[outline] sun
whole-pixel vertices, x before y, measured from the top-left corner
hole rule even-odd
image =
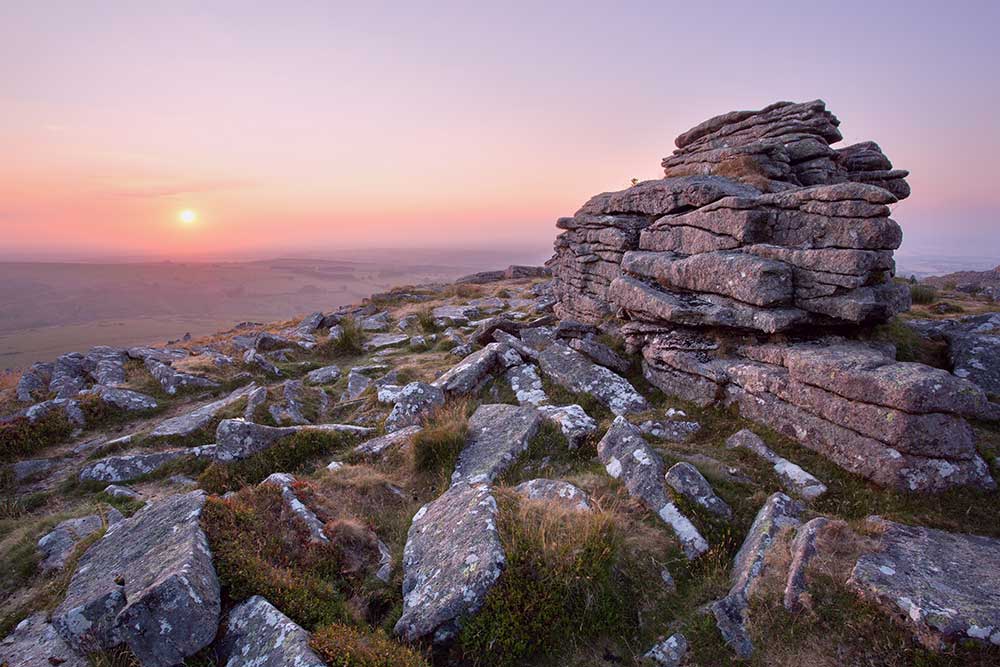
[[[182,223],[188,225],[192,224],[197,221],[198,216],[197,212],[192,209],[185,209],[180,211],[178,215],[178,220]]]

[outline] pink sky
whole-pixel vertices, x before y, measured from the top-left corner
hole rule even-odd
[[[309,253],[356,247],[487,247],[550,248],[556,217],[570,214],[594,192],[625,187],[631,178],[656,178],[676,135],[704,118],[736,108],[756,108],[779,99],[804,100],[822,97],[841,119],[846,142],[876,139],[898,167],[910,169],[914,194],[894,211],[906,234],[905,250],[963,255],[998,254],[998,81],[999,48],[994,34],[1000,3],[829,3],[730,3],[544,3],[375,4],[318,2],[75,2],[2,3],[0,18],[0,258],[143,256],[181,258]],[[176,215],[187,207],[199,212],[198,223],[184,228]]]

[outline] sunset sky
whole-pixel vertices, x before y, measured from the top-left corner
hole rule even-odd
[[[656,178],[676,135],[707,117],[736,108],[757,108],[774,101],[823,98],[842,121],[845,143],[875,139],[898,167],[911,170],[912,197],[895,208],[894,217],[905,229],[904,250],[962,255],[995,254],[1000,246],[1000,169],[999,2],[751,2],[547,3],[203,2],[24,1],[0,2],[0,258],[201,257],[275,256],[364,247],[537,247],[543,257],[555,234],[554,219],[574,212],[592,193],[626,187],[631,178]]]

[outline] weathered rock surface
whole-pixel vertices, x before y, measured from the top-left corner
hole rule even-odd
[[[953,320],[919,320],[906,322],[909,326],[925,334],[945,341],[948,346],[948,359],[955,375],[975,384],[988,394],[1000,397],[1000,313],[990,313]]]
[[[190,388],[213,388],[219,386],[217,382],[197,375],[176,371],[169,363],[164,362],[152,355],[148,355],[144,360],[144,365],[151,375],[158,381],[165,392],[170,395],[174,395],[180,390]]]
[[[272,473],[260,483],[274,486],[281,490],[283,501],[290,512],[307,528],[311,541],[318,543],[328,543],[329,539],[324,531],[324,524],[297,496],[294,489],[295,477],[286,473]]]
[[[37,546],[42,558],[39,567],[43,572],[62,569],[73,554],[77,544],[81,541],[105,527],[105,525],[111,526],[124,518],[117,509],[111,508],[108,512],[106,518],[96,515],[90,515],[61,522],[51,531],[38,540]]]
[[[939,650],[946,644],[970,640],[1000,645],[1000,540],[973,535],[960,534],[900,524],[869,516],[869,523],[881,534],[876,551],[861,554],[847,583],[860,595],[873,602],[912,631],[922,644],[932,650]]]
[[[67,642],[78,648],[83,644],[108,648],[125,643],[144,665],[150,667],[172,667],[209,644],[214,637],[220,616],[220,590],[206,538],[198,522],[205,500],[204,492],[194,492],[168,498],[144,508],[133,516],[110,527],[104,537],[84,554],[70,583],[64,600],[52,614],[53,626]]]
[[[158,407],[158,403],[153,397],[135,391],[99,385],[95,385],[89,392],[95,394],[104,402],[126,412],[137,412],[153,410]]]
[[[651,648],[642,658],[650,661],[658,667],[679,667],[684,659],[688,649],[688,643],[683,634],[676,633]]]
[[[354,448],[354,453],[367,457],[378,457],[390,449],[397,447],[402,446],[411,441],[414,436],[422,430],[422,426],[418,425],[413,425],[391,431],[384,435],[365,441]]]
[[[221,420],[216,431],[216,443],[210,454],[218,461],[227,462],[246,458],[272,447],[281,441],[301,432],[319,432],[344,433],[363,436],[373,432],[374,428],[343,424],[312,424],[283,427],[274,427],[258,424],[239,418]]]
[[[464,619],[478,610],[505,566],[506,560],[497,529],[497,505],[487,486],[456,484],[437,499],[421,508],[415,515],[407,536],[403,560],[403,613],[395,627],[395,633],[408,642],[430,636],[438,643],[444,643],[454,638]]]
[[[588,394],[593,396],[617,415],[622,415],[646,410],[650,407],[646,399],[637,392],[627,380],[610,370],[594,363],[578,352],[560,343],[553,343],[540,352],[538,362],[543,372],[555,382],[572,392]]]
[[[166,465],[185,458],[191,457],[194,453],[192,449],[179,448],[160,451],[147,454],[137,454],[114,456],[99,460],[84,467],[79,474],[79,480],[113,483],[123,482],[133,480],[152,473]]]
[[[321,660],[309,646],[310,635],[261,596],[255,595],[233,608],[229,615],[225,636],[220,644],[219,654],[226,667],[326,667],[326,663]]]
[[[514,406],[506,404],[484,404],[479,407],[469,420],[466,443],[458,458],[452,477],[452,484],[469,484],[490,483],[509,468],[521,452],[526,450],[530,441],[538,431],[542,418],[537,410],[529,406]]]
[[[671,420],[648,420],[639,425],[640,430],[646,435],[657,439],[675,443],[687,442],[702,429],[698,422],[681,420]]]
[[[543,417],[556,424],[566,438],[569,449],[575,449],[584,443],[589,436],[597,431],[598,423],[586,413],[582,407],[576,404],[571,404],[563,406],[542,405],[537,408]]]
[[[366,351],[375,351],[404,346],[409,343],[410,338],[407,334],[399,333],[385,333],[381,334],[377,334],[371,337],[365,342],[363,346]]]
[[[514,393],[519,405],[529,405],[538,407],[549,402],[549,398],[544,390],[541,378],[538,372],[538,368],[533,364],[521,364],[508,369],[504,376]]]
[[[574,485],[564,481],[547,479],[532,479],[519,484],[512,489],[520,495],[530,500],[541,500],[554,502],[579,511],[592,511],[589,495],[586,492]]]
[[[44,395],[48,390],[52,377],[54,364],[49,362],[36,362],[20,376],[16,388],[16,395],[18,400],[24,402],[33,402]]]
[[[806,597],[807,593],[806,571],[811,561],[817,554],[816,542],[820,532],[829,524],[829,520],[824,517],[816,517],[799,527],[791,547],[792,560],[790,564],[783,596],[783,603],[785,608],[793,612],[799,611],[807,607]]]
[[[732,516],[732,510],[722,499],[717,496],[709,483],[694,466],[686,462],[679,462],[668,469],[665,478],[667,485],[696,505],[701,507],[721,518],[729,520]]]
[[[91,663],[85,658],[73,650],[71,646],[64,641],[46,619],[46,613],[36,613],[21,621],[10,634],[0,642],[0,665],[9,665],[9,667],[88,667]]]
[[[746,659],[752,655],[753,646],[746,629],[747,613],[750,598],[763,573],[767,555],[782,530],[797,528],[800,524],[799,517],[802,507],[783,493],[776,493],[771,495],[757,515],[741,547],[734,560],[731,577],[732,586],[727,596],[711,605],[718,627],[725,641],[739,657]]]
[[[691,560],[708,551],[708,543],[688,518],[684,516],[670,499],[665,485],[665,466],[661,458],[643,439],[638,429],[619,415],[598,445],[598,456],[610,476],[623,482],[630,495],[638,499],[672,528],[680,541],[686,556]]]
[[[446,397],[472,394],[483,386],[495,370],[501,367],[501,355],[509,349],[497,343],[490,343],[485,347],[468,355],[460,362],[431,383],[434,387],[441,389]]]
[[[306,376],[306,383],[315,385],[331,384],[337,381],[342,373],[336,365],[330,365],[322,367],[309,372]]]
[[[762,439],[751,431],[744,429],[729,437],[726,442],[727,448],[740,448],[748,450],[770,463],[787,491],[807,500],[815,499],[827,491],[827,487],[820,481],[797,465],[778,455],[765,445]]]
[[[150,432],[151,437],[161,437],[186,436],[208,425],[220,413],[245,397],[258,387],[252,383],[234,391],[226,397],[200,407],[186,414],[163,421]]]
[[[384,422],[385,430],[390,433],[418,425],[436,408],[444,404],[445,400],[445,395],[443,390],[437,386],[421,382],[412,382],[401,388],[395,395],[395,404]]]

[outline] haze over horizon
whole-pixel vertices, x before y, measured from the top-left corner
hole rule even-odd
[[[847,2],[826,6],[777,3],[712,7],[635,3],[631,11],[569,3],[475,6],[440,2],[431,7],[301,2],[280,8],[231,2],[175,2],[162,8],[121,2],[50,2],[0,6],[0,148],[9,158],[0,165],[0,259],[123,258],[177,259],[312,256],[360,248],[515,249],[544,256],[551,248],[556,217],[572,214],[593,192],[626,188],[630,180],[662,177],[659,159],[671,152],[675,136],[707,117],[738,108],[759,108],[777,100],[823,99],[846,122],[844,144],[876,138],[898,168],[909,169],[913,196],[893,209],[906,237],[900,254],[988,255],[1000,246],[995,156],[1000,148],[1000,132],[992,118],[1000,100],[1000,87],[988,77],[989,63],[1000,62],[1000,46],[992,33],[1000,16],[998,3],[968,2],[956,6]]]

